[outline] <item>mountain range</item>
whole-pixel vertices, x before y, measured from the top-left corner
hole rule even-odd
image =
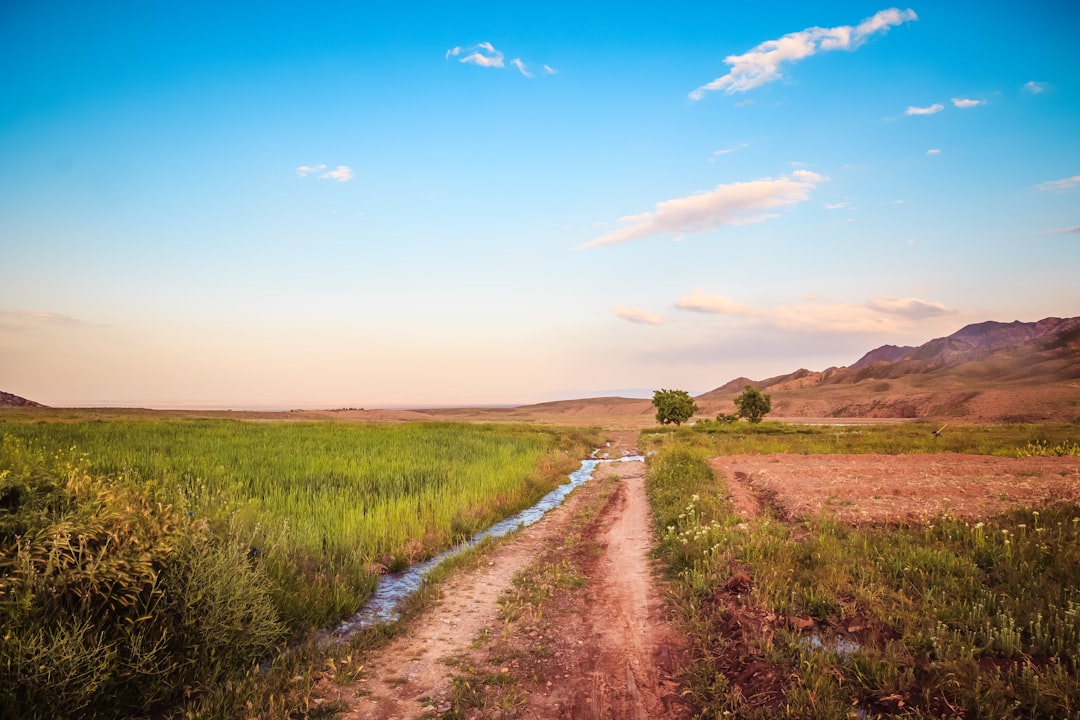
[[[739,377],[696,397],[701,417],[734,412],[733,399],[750,385],[772,396],[772,418],[905,418],[950,419],[961,422],[993,422],[1080,421],[1080,318],[1048,318],[1033,322],[984,322],[968,325],[954,333],[916,347],[885,345],[869,351],[850,366],[814,371],[804,369],[761,380]],[[309,411],[312,417],[347,415],[358,420],[413,420],[437,418],[451,420],[515,420],[640,426],[652,423],[653,409],[649,400],[610,397],[549,402],[530,406],[499,408],[448,408],[402,411]],[[0,391],[0,406],[40,406],[35,402]]]
[[[819,372],[804,369],[758,381],[740,377],[696,398],[703,412],[731,412],[733,398],[749,384],[773,396],[773,415],[785,417],[926,417],[1005,421],[1072,420],[1080,418],[1080,318],[1046,318],[1036,322],[984,322],[969,325],[946,337],[937,338],[915,348],[885,345],[869,351],[849,367],[833,367]]]

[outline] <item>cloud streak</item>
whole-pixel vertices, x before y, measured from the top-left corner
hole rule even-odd
[[[1024,84],[1023,89],[1030,94],[1039,94],[1045,92],[1049,87],[1048,83],[1033,81],[1029,81]]]
[[[676,308],[702,313],[736,316],[760,316],[759,312],[742,303],[737,302],[721,295],[707,292],[696,288],[690,293],[675,302]]]
[[[504,54],[493,46],[491,42],[482,42],[472,46],[456,46],[446,51],[445,58],[449,60],[455,58],[462,63],[475,65],[479,67],[501,69],[507,68]],[[534,73],[529,70],[527,64],[519,58],[514,58],[509,61],[509,66],[513,67],[524,76],[530,78],[534,77]],[[543,75],[552,75],[557,74],[557,70],[545,64],[541,66]]]
[[[622,227],[581,245],[578,249],[617,244],[661,234],[701,234],[724,226],[754,224],[776,216],[771,210],[804,202],[817,184],[829,180],[825,176],[806,170],[797,170],[786,176],[719,185],[714,190],[658,203],[655,211],[619,218]]]
[[[905,115],[910,116],[922,116],[935,114],[945,109],[943,104],[936,103],[926,107],[920,107],[910,106],[905,110]]]
[[[615,306],[611,308],[611,312],[618,317],[632,323],[659,326],[665,324],[664,319],[658,315],[636,307]]]
[[[58,313],[39,311],[11,310],[0,309],[0,332],[17,334],[50,328],[62,328],[73,329],[90,327],[90,324],[73,317]]]
[[[808,302],[798,305],[779,306],[771,308],[755,308],[721,295],[697,289],[675,302],[676,308],[700,313],[738,318],[757,324],[793,331],[810,332],[861,333],[896,332],[904,330],[914,322],[954,314],[953,310],[941,303],[917,298],[876,298],[860,305],[854,304]]]
[[[690,92],[690,99],[696,101],[701,99],[706,92],[721,91],[730,94],[745,92],[783,77],[782,68],[818,53],[839,50],[853,51],[861,46],[873,35],[886,32],[892,27],[918,18],[912,9],[891,8],[879,12],[854,26],[847,25],[830,28],[812,27],[761,43],[742,55],[730,55],[723,61],[731,68],[726,74]]]
[[[1080,233],[1080,225],[1076,226],[1066,227],[1061,228],[1053,229],[1045,231],[1046,234],[1061,234]]]
[[[952,98],[951,101],[956,108],[966,109],[980,106],[986,104],[987,100],[980,100],[964,98]]]
[[[1080,184],[1080,175],[1076,175],[1071,177],[1055,180],[1043,182],[1035,186],[1036,189],[1043,191],[1063,191],[1068,190]]]
[[[468,47],[457,46],[448,50],[446,54],[447,61],[452,57],[458,58],[459,62],[489,68],[501,68],[505,66],[503,53],[495,49],[490,42],[482,42],[476,45]]]
[[[306,177],[312,174],[319,179],[328,179],[335,180],[339,182],[347,182],[355,177],[355,172],[349,167],[345,165],[338,165],[334,170],[327,170],[327,165],[323,164],[315,165],[303,165],[296,168],[297,175],[301,177]]]

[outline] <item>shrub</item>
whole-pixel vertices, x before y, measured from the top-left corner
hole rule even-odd
[[[206,525],[180,513],[156,496],[153,484],[89,473],[87,459],[66,451],[51,456],[6,436],[0,445],[0,618],[5,629],[0,641],[0,702],[11,718],[124,717],[147,712],[191,690],[223,678],[271,650],[283,636],[263,570],[247,561],[246,549],[235,541],[219,543]]]

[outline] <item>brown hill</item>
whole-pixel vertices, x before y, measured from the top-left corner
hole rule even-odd
[[[870,351],[850,367],[814,372],[804,369],[751,384],[744,377],[709,392],[697,397],[704,415],[732,411],[732,399],[749,383],[773,396],[773,416],[788,417],[956,418],[971,421],[1024,421],[1080,419],[1080,317],[1074,318],[1049,318],[1036,322],[986,322],[969,325],[947,337],[935,339],[915,348],[886,345]]]
[[[0,407],[47,407],[41,404],[7,392],[0,391]]]

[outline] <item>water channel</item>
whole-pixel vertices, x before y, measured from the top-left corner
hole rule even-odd
[[[644,457],[640,455],[630,455],[619,458],[611,459],[590,458],[583,460],[580,468],[569,475],[568,481],[550,492],[534,505],[512,516],[500,521],[466,541],[404,571],[382,576],[373,595],[359,612],[339,624],[332,632],[333,637],[343,640],[362,628],[385,622],[392,622],[398,619],[400,603],[422,587],[427,574],[444,561],[476,545],[488,537],[500,537],[537,522],[549,511],[559,506],[570,492],[590,479],[597,465],[608,462],[626,462],[643,461]]]

